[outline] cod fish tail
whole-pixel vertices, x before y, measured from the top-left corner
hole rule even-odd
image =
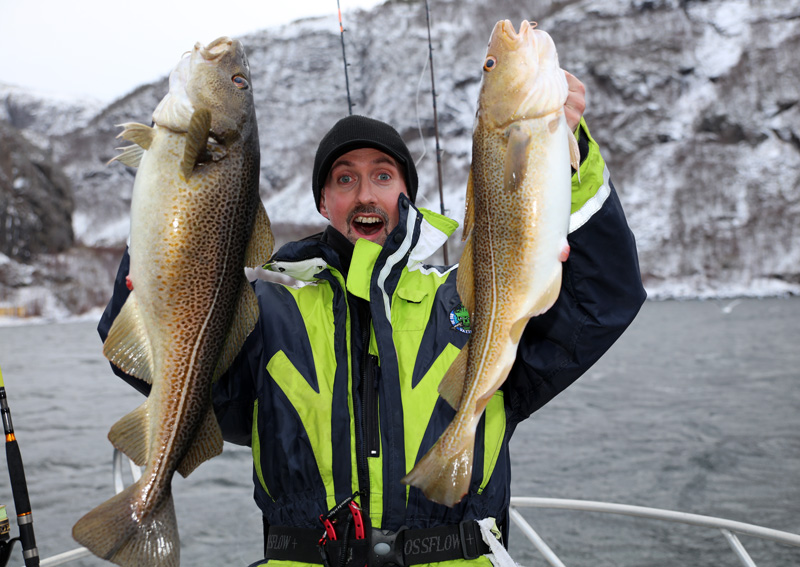
[[[422,490],[426,498],[436,503],[452,506],[467,493],[472,475],[472,464],[475,435],[474,419],[465,424],[457,416],[427,453],[402,480],[404,484],[414,486]]]
[[[157,507],[144,513],[142,518],[136,505],[145,487],[143,478],[91,511],[81,518],[73,528],[73,538],[96,555],[123,567],[140,567],[146,565],[157,565],[161,567],[178,567],[180,563],[180,544],[172,495],[166,493]]]

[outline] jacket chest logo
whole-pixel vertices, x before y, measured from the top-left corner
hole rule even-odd
[[[449,316],[452,328],[464,333],[470,334],[472,332],[470,324],[470,317],[467,309],[460,302],[457,307],[450,312]]]

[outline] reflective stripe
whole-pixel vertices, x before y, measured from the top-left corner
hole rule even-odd
[[[408,268],[412,270],[423,261],[442,247],[452,233],[459,227],[457,222],[432,211],[425,209],[420,209],[423,218],[420,227],[420,235],[418,240],[410,254]]]
[[[417,264],[409,268],[410,271],[418,271],[424,275],[434,274],[438,276],[445,276],[454,270],[458,268],[458,264],[453,265],[449,267],[429,266],[425,266],[421,264]]]
[[[497,390],[488,403],[485,410],[483,477],[477,493],[482,493],[490,479],[501,451],[503,444],[507,421],[505,412],[504,397],[502,390]]]
[[[389,256],[380,271],[377,279],[377,283],[381,291],[383,298],[385,315],[387,321],[391,321],[390,300],[385,288],[386,281],[392,270],[405,256],[412,244],[414,235],[414,229],[418,213],[414,208],[409,206],[406,222],[406,233],[403,241],[395,252]]]
[[[593,139],[585,122],[582,117],[578,130],[579,137],[585,138],[588,148],[588,152],[580,166],[580,175],[575,174],[572,178],[571,214],[569,228],[570,233],[576,230],[585,224],[593,214],[599,211],[610,193],[609,172],[598,145]]]
[[[274,501],[274,499],[270,493],[263,476],[261,465],[261,455],[260,440],[258,432],[258,400],[256,399],[254,403],[253,411],[252,428],[251,448],[254,462],[254,466],[256,474],[262,487],[269,497]]]
[[[608,169],[604,166],[603,176],[604,182],[595,195],[590,199],[577,211],[570,215],[570,219],[568,232],[571,233],[585,224],[593,215],[599,211],[610,194],[609,173]]]

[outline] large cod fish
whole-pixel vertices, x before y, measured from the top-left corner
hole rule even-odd
[[[549,310],[559,295],[563,263],[569,252],[567,240],[571,198],[571,166],[578,168],[579,156],[577,142],[567,126],[563,108],[568,92],[565,74],[559,67],[556,49],[550,36],[523,20],[518,34],[508,20],[496,23],[488,46],[473,136],[473,157],[468,185],[464,233],[466,242],[457,273],[457,290],[470,315],[472,335],[442,380],[438,391],[458,412],[438,441],[402,481],[420,488],[429,500],[453,507],[467,493],[471,477],[476,427],[489,399],[505,380],[516,357],[518,343],[529,318]]]
[[[124,566],[179,566],[179,540],[170,482],[176,470],[183,476],[222,451],[223,439],[211,405],[211,383],[227,369],[260,315],[256,297],[244,274],[244,267],[261,265],[270,257],[273,241],[269,221],[258,193],[260,158],[256,118],[248,63],[241,43],[222,36],[207,46],[197,43],[170,74],[169,92],[153,112],[154,127],[133,123],[125,124],[121,137],[135,143],[114,159],[139,168],[134,183],[131,216],[129,287],[133,289],[110,330],[102,352],[121,369],[153,385],[146,402],[112,426],[108,439],[145,470],[140,480],[82,517],[73,528],[73,537],[99,557]]]

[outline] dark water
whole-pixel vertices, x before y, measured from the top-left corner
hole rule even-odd
[[[800,298],[737,301],[648,302],[628,332],[588,374],[519,428],[511,445],[514,453],[513,488],[516,495],[575,498],[651,506],[722,517],[800,534]],[[111,447],[105,436],[111,424],[141,402],[140,396],[110,374],[92,323],[0,327],[0,361],[27,473],[39,549],[44,558],[76,547],[70,536],[71,526],[85,512],[112,495]],[[697,567],[739,564],[718,532],[637,519],[580,512],[523,510],[524,514],[568,567],[691,565]],[[260,555],[262,543],[260,515],[252,500],[251,459],[248,449],[226,445],[224,454],[198,468],[188,479],[176,478],[173,484],[182,542],[182,564],[189,566],[246,565]],[[800,549],[745,537],[741,538],[759,566],[800,566]],[[547,565],[518,531],[511,529],[511,553],[518,562],[529,567]],[[13,509],[4,459],[0,458],[0,502]],[[93,557],[72,564],[90,566],[109,565]],[[18,547],[10,564],[22,565]]]
[[[628,331],[593,369],[519,428],[511,444],[516,460],[513,472],[513,494],[608,501],[665,508],[757,524],[800,534],[800,299],[764,300],[648,303]],[[709,566],[740,565],[719,532],[633,518],[567,511],[528,511],[523,514],[568,566]],[[742,541],[759,566],[800,566],[800,549],[743,537]],[[539,556],[519,550],[525,536],[511,531],[512,555],[524,565],[546,565]]]

